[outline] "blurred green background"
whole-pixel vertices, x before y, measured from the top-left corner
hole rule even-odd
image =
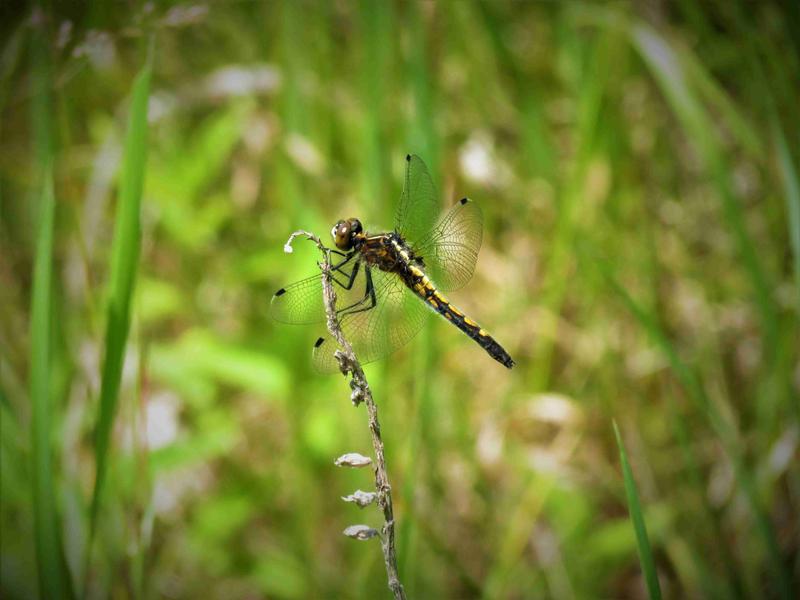
[[[267,311],[273,290],[316,270],[317,251],[302,241],[291,256],[281,250],[289,232],[302,227],[326,237],[334,221],[351,216],[391,228],[406,152],[421,154],[438,183],[443,207],[466,195],[485,211],[484,243],[473,282],[450,298],[496,336],[518,363],[509,373],[454,328],[436,318],[402,351],[366,369],[379,405],[395,502],[401,579],[412,598],[640,598],[646,593],[611,423],[617,421],[630,456],[662,591],[667,598],[792,597],[800,582],[800,179],[800,11],[796,2],[667,2],[617,3],[474,1],[411,2],[123,3],[51,2],[37,8],[2,3],[0,73],[0,302],[2,595],[6,598],[74,596],[128,598],[388,598],[379,544],[346,539],[340,532],[351,523],[380,524],[379,512],[343,503],[339,497],[374,485],[369,470],[338,470],[332,460],[345,452],[371,453],[365,411],[352,408],[344,379],[317,375],[310,367],[310,346],[321,330],[273,324]],[[104,490],[91,510],[97,465],[106,473]],[[113,348],[125,349],[117,395]]]

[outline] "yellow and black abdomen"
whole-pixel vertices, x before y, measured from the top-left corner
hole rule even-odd
[[[505,349],[490,335],[475,322],[451,304],[435,287],[425,274],[416,267],[412,266],[404,279],[409,288],[437,312],[476,342],[493,358],[508,368],[512,368],[515,363]]]

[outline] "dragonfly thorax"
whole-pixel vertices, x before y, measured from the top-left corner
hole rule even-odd
[[[356,246],[356,241],[359,237],[363,237],[363,228],[361,222],[355,218],[351,218],[338,221],[331,230],[332,237],[337,248],[344,251],[348,251],[352,249]]]
[[[399,273],[402,278],[410,274],[415,268],[417,272],[422,273],[421,269],[425,267],[421,256],[418,256],[401,235],[395,232],[367,235],[357,239],[355,248],[360,254],[362,261],[383,271]]]

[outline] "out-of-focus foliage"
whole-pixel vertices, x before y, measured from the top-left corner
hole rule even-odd
[[[401,577],[411,598],[643,597],[646,593],[612,428],[616,418],[630,459],[661,589],[666,597],[791,597],[800,582],[800,326],[800,10],[793,3],[551,3],[451,0],[436,2],[299,2],[146,3],[56,2],[46,8],[0,7],[0,365],[1,585],[3,598],[38,596],[32,484],[49,467],[55,502],[36,505],[58,528],[54,572],[63,553],[74,593],[97,597],[254,598],[381,597],[388,594],[377,540],[357,542],[340,534],[348,525],[381,523],[374,505],[361,510],[339,498],[372,486],[370,470],[340,470],[332,464],[337,455],[371,451],[365,413],[350,406],[346,382],[312,372],[309,351],[319,329],[275,325],[267,312],[273,290],[314,271],[318,257],[310,243],[284,255],[283,242],[298,227],[326,235],[335,219],[356,215],[379,227],[391,227],[406,152],[421,154],[439,183],[443,208],[465,195],[480,203],[485,215],[484,243],[473,282],[451,298],[497,337],[518,363],[509,373],[449,324],[437,321],[389,360],[367,367],[380,408],[397,516]],[[120,395],[108,453],[108,473],[91,556],[86,557],[115,221],[119,218],[120,169],[133,85],[150,35],[154,40],[140,255]],[[31,338],[33,272],[42,190],[52,156],[55,208],[49,343]],[[47,351],[47,383],[31,398],[32,346]],[[30,432],[36,421],[49,428],[50,466],[38,459],[49,437]]]

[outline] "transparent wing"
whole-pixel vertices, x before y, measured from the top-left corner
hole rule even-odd
[[[478,205],[465,197],[451,208],[431,231],[413,246],[414,252],[423,259],[426,272],[435,284],[443,291],[457,290],[464,286],[472,277],[482,241],[482,214]]]
[[[358,312],[352,312],[341,315],[340,322],[343,333],[350,342],[360,362],[366,364],[380,359],[409,342],[421,328],[429,311],[425,303],[406,287],[400,278],[395,274],[372,269],[371,275],[375,292],[376,305],[372,308]],[[335,340],[328,335],[316,341],[313,356],[313,362],[316,369],[324,373],[338,372],[338,363],[333,353],[339,348]]]
[[[277,321],[290,324],[308,324],[324,322],[326,318],[323,301],[322,288],[322,273],[300,280],[277,291],[272,299],[270,311],[273,318]],[[335,279],[334,286],[337,296],[336,308],[337,312],[345,310],[358,304],[366,295],[366,280],[363,265],[356,266],[359,258],[354,258],[351,263],[335,272]],[[358,268],[352,287],[348,289],[335,283],[340,282],[347,282],[350,278],[353,268]]]
[[[320,274],[303,279],[277,291],[271,301],[270,313],[274,319],[282,323],[297,324],[317,323],[325,320],[325,313],[322,298],[322,282]]]
[[[395,230],[402,235],[405,240],[410,243],[416,242],[426,236],[433,229],[440,210],[435,187],[428,171],[423,161],[417,155],[408,155],[403,189],[400,200],[396,217]]]

